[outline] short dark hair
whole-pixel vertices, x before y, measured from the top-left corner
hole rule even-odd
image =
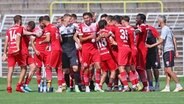
[[[50,17],[47,15],[46,14],[43,18],[43,20],[49,21],[50,23]]]
[[[67,16],[71,17],[71,15],[67,13],[66,14],[65,13],[63,17],[67,17]]]
[[[75,19],[77,19],[77,15],[75,14],[71,14],[71,17]]]
[[[91,12],[85,12],[84,14],[83,12],[83,17],[87,15],[92,18],[93,18],[93,16]]]
[[[29,21],[28,24],[29,27],[30,25],[31,29],[32,31],[35,27],[35,22],[33,21]]]
[[[112,15],[108,15],[107,18],[107,19],[111,21],[115,19],[114,18]]]
[[[107,24],[106,20],[100,20],[98,23],[99,30],[100,29],[106,28],[105,27]]]
[[[121,24],[122,17],[118,15],[115,15],[114,18],[114,20],[120,24]]]
[[[136,16],[140,16],[140,19],[143,20],[144,23],[146,20],[146,16],[144,14],[140,13]]]
[[[39,23],[43,21],[43,16],[40,16],[39,19]]]
[[[102,14],[100,18],[105,18],[109,16],[106,14]]]
[[[14,16],[13,20],[14,18],[14,22],[15,24],[18,23],[21,19],[22,21],[22,16],[21,15],[18,15]]]
[[[129,22],[130,21],[130,17],[128,16],[124,16],[123,19],[124,21]]]

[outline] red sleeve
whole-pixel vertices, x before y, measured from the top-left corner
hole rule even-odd
[[[132,49],[134,46],[134,30],[135,29],[131,28],[128,30],[129,38],[129,44]]]
[[[23,34],[23,27],[20,26],[16,31],[16,34],[22,36]]]
[[[154,37],[157,38],[160,36],[159,32],[156,30],[157,29],[151,26],[149,26],[150,29]]]

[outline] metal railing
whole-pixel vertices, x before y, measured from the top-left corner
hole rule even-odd
[[[87,5],[86,9],[89,13],[90,9],[90,4],[120,4],[120,3],[124,4],[123,9],[124,7],[124,13],[126,13],[127,8],[127,4],[143,3],[156,3],[160,4],[160,9],[161,7],[160,12],[163,12],[164,10],[164,6],[162,1],[160,0],[153,0],[149,1],[143,0],[138,0],[132,1],[134,0],[130,1],[124,0],[122,1],[55,1],[51,2],[50,7],[50,16],[52,16],[53,12],[53,5],[58,4],[85,4]]]

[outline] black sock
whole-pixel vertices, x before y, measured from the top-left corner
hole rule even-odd
[[[65,77],[64,75],[67,87],[70,87],[70,79],[69,74],[65,74]]]
[[[75,85],[78,85],[80,82],[80,76],[79,72],[74,72],[74,75]]]

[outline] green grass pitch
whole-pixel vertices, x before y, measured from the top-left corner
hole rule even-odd
[[[128,92],[124,93],[120,92],[109,92],[101,93],[97,92],[87,93],[82,92],[80,93],[76,93],[72,92],[68,93],[38,93],[37,90],[36,80],[34,78],[31,83],[31,87],[34,91],[30,93],[17,93],[15,90],[15,86],[18,79],[14,77],[13,84],[13,93],[11,94],[7,94],[5,88],[6,90],[6,79],[4,78],[0,78],[0,104],[184,104],[184,92],[175,93],[171,92],[171,93],[152,92],[148,93],[136,92]],[[161,89],[165,86],[165,82],[162,78],[161,81]],[[173,82],[171,84],[172,91],[173,90],[175,86]],[[56,88],[56,79],[54,79],[54,83],[54,88]],[[181,82],[182,84],[184,79],[184,78],[180,78]]]

